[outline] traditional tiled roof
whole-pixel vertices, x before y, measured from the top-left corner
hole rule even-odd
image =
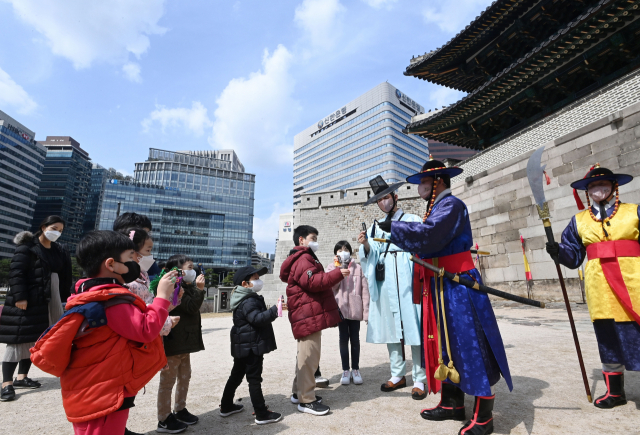
[[[463,31],[442,47],[426,55],[413,59],[404,74],[420,78],[438,84],[467,92],[472,92],[498,73],[577,17],[590,7],[597,4],[599,0],[504,0],[495,2]]]
[[[581,93],[589,92],[625,73],[635,66],[635,58],[640,52],[635,30],[640,22],[632,22],[638,17],[640,0],[600,0],[597,4],[568,24],[457,103],[448,107],[425,119],[417,120],[408,125],[406,131],[444,142],[481,150],[493,143],[573,101]],[[570,76],[581,68],[587,70],[578,75]],[[579,88],[584,83],[590,84],[585,88]],[[562,84],[568,78],[573,81]],[[522,118],[521,123],[514,122]]]

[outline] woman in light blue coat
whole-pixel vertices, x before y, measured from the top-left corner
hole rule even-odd
[[[390,392],[407,386],[405,375],[406,369],[403,344],[411,346],[413,366],[412,375],[414,386],[411,397],[419,401],[426,396],[424,384],[426,377],[422,362],[420,330],[420,305],[413,305],[413,267],[409,253],[402,252],[396,245],[377,242],[372,238],[389,238],[391,234],[381,231],[375,224],[364,231],[357,237],[360,244],[359,255],[363,272],[369,283],[370,298],[367,343],[386,343],[390,357],[391,378],[380,387],[383,392]],[[375,195],[368,200],[365,205],[377,203],[379,208],[387,215],[386,219],[407,222],[422,222],[418,215],[406,214],[398,207],[396,190],[404,183],[397,183],[390,186],[379,176],[369,182]],[[384,278],[380,271],[375,271],[384,265]]]

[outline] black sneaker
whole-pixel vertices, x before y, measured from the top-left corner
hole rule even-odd
[[[238,413],[244,410],[244,405],[235,403],[230,406],[231,407],[226,407],[220,406],[220,415],[223,417],[227,417],[233,414]]]
[[[325,415],[330,411],[330,407],[324,405],[318,401],[315,401],[310,403],[304,404],[298,404],[298,410],[301,412],[308,413],[319,416]]]
[[[256,424],[261,425],[278,422],[279,421],[283,418],[282,414],[274,412],[268,411],[266,415],[259,417],[256,416],[255,421]]]
[[[40,388],[42,384],[38,382],[33,380],[28,377],[23,378],[22,380],[14,379],[13,383],[13,387],[16,389],[33,389]]]
[[[165,433],[180,433],[185,431],[188,426],[184,423],[177,420],[176,416],[171,412],[168,417],[163,421],[158,423],[158,428],[157,426],[156,432]]]
[[[188,412],[189,411],[185,408],[180,411],[176,412],[174,412],[175,417],[176,415],[177,420],[188,425],[192,425],[198,423],[199,419],[200,418]]]
[[[143,435],[145,434],[137,433],[132,431],[127,428],[125,428],[125,432],[124,435]]]
[[[15,391],[12,385],[7,385],[6,387],[2,388],[0,397],[0,401],[11,401],[15,399]]]
[[[297,394],[293,393],[291,397],[291,402],[294,404],[298,404],[300,403],[298,399]],[[321,403],[322,401],[322,397],[316,395],[316,402]]]

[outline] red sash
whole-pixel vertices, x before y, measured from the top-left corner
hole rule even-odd
[[[627,287],[624,281],[618,260],[618,257],[640,257],[640,244],[635,240],[617,240],[593,243],[586,247],[588,260],[600,259],[600,263],[605,277],[619,302],[628,314],[640,325],[640,314],[634,311]]]
[[[414,263],[413,288],[413,304],[422,304],[422,318],[423,348],[427,381],[428,393],[432,392],[435,393],[439,391],[442,383],[434,378],[434,374],[438,366],[438,358],[439,354],[437,325],[430,286],[430,278],[434,276],[433,272],[420,265]],[[466,251],[460,253],[438,258],[438,267],[442,267],[449,272],[456,273],[464,272],[475,268],[470,251]],[[425,261],[433,265],[432,259],[426,259]]]

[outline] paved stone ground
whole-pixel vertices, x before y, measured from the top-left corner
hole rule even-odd
[[[330,434],[413,433],[456,434],[460,427],[459,422],[428,422],[419,417],[420,410],[438,404],[438,396],[431,395],[423,401],[412,401],[409,388],[391,393],[382,393],[379,387],[389,376],[386,346],[365,344],[365,326],[361,331],[361,369],[365,382],[362,386],[339,386],[340,368],[337,327],[323,333],[321,366],[323,374],[332,379],[330,388],[319,391],[325,403],[331,406],[332,412],[328,416],[318,417],[299,413],[289,401],[290,389],[295,358],[295,344],[286,318],[275,320],[275,328],[279,349],[266,356],[263,389],[270,408],[284,414],[283,422],[260,427],[254,424],[246,382],[239,388],[237,396],[247,408],[245,412],[222,419],[217,412],[221,394],[232,365],[229,349],[228,333],[232,319],[228,315],[202,319],[206,351],[192,355],[193,370],[188,405],[190,411],[200,416],[200,423],[188,429],[186,433]],[[558,305],[545,310],[507,306],[503,304],[496,309],[514,381],[514,390],[510,394],[503,380],[497,386],[497,396],[494,414],[496,434],[637,434],[640,423],[640,373],[628,372],[626,385],[629,405],[611,410],[600,410],[587,402],[572,341],[566,314]],[[18,390],[17,400],[0,404],[0,426],[2,434],[71,434],[72,428],[65,418],[61,402],[58,380],[34,368],[30,376],[43,382],[40,390]],[[596,342],[586,309],[582,306],[574,306],[581,343],[594,397],[605,393],[606,388],[602,380]],[[138,432],[151,431],[156,427],[156,398],[158,381],[157,376],[137,398],[137,406],[131,410],[129,428]],[[467,397],[467,408],[471,408],[474,399]],[[406,370],[410,373],[410,361]]]

